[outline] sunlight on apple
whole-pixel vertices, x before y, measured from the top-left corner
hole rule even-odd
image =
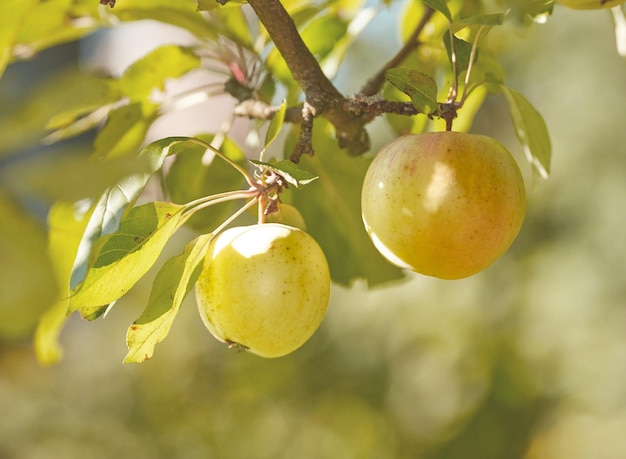
[[[431,180],[426,189],[426,198],[424,201],[423,205],[425,209],[432,212],[436,212],[445,201],[448,194],[453,185],[455,178],[454,170],[449,166],[441,162],[437,162],[434,166],[434,171]]]

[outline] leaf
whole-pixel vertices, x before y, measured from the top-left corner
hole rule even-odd
[[[355,280],[364,279],[371,287],[404,277],[403,271],[385,261],[375,248],[365,230],[361,216],[361,189],[366,170],[371,162],[371,157],[350,157],[338,146],[334,136],[332,126],[324,119],[318,118],[315,125],[313,143],[316,153],[313,157],[304,156],[301,160],[302,166],[320,176],[319,180],[304,188],[292,192],[293,203],[302,214],[306,222],[308,232],[317,240],[327,256],[333,281],[346,286],[351,285]],[[288,139],[287,145],[295,145],[299,135],[295,126]]]
[[[241,174],[230,165],[210,151],[195,143],[182,143],[175,148],[176,156],[165,179],[170,199],[174,202],[182,204],[207,196],[241,188],[243,180]],[[232,214],[233,202],[227,202],[214,205],[207,209],[200,210],[192,215],[185,224],[201,232],[206,232],[213,229]],[[236,163],[245,166],[245,154],[232,139],[225,138],[220,148],[221,152]],[[198,136],[207,143],[212,142],[214,136],[210,135]]]
[[[73,85],[71,93],[54,107],[58,111],[47,122],[45,129],[55,130],[41,140],[47,144],[53,143],[66,138],[72,137],[94,128],[101,124],[106,117],[114,103],[119,100],[122,96],[118,89],[117,81],[107,78],[84,75]]]
[[[549,134],[544,119],[529,101],[520,93],[505,86],[501,87],[508,103],[516,134],[522,145],[527,158],[536,174],[543,178],[547,178],[550,172],[551,152],[551,144]]]
[[[121,91],[133,101],[148,99],[154,89],[164,91],[166,80],[179,77],[194,69],[199,68],[200,60],[198,56],[194,54],[191,48],[174,45],[165,45],[155,49],[129,66],[119,80]]]
[[[34,346],[37,359],[41,365],[50,365],[58,362],[62,356],[62,349],[59,343],[59,337],[61,330],[68,318],[68,307],[70,278],[74,261],[82,235],[89,220],[91,210],[82,209],[74,203],[60,201],[53,205],[48,216],[48,253],[53,266],[59,288],[59,294],[55,303],[41,316],[34,335]]]
[[[0,227],[0,341],[13,341],[24,340],[33,332],[40,314],[52,304],[57,295],[57,286],[52,265],[46,251],[46,238],[43,226],[23,209],[14,198],[0,189],[0,214],[3,218]]]
[[[109,12],[124,21],[152,20],[176,26],[188,31],[199,38],[204,39],[217,39],[218,35],[212,28],[208,26],[207,21],[196,11],[197,5],[194,0],[126,0],[117,2],[116,7]]]
[[[510,18],[519,23],[528,25],[533,22],[544,23],[549,15],[551,15],[554,7],[555,2],[551,0],[528,0],[521,2],[511,2],[506,6],[510,7],[506,15],[508,20]]]
[[[413,104],[420,113],[429,114],[433,113],[438,109],[437,96],[437,86],[435,81],[430,76],[415,70],[401,67],[386,70],[385,75],[386,79],[395,87],[409,96]]]
[[[183,253],[166,261],[155,278],[147,307],[142,314],[129,328],[127,332],[127,343],[129,351],[123,363],[140,363],[152,357],[155,345],[165,339],[184,299],[192,288],[199,274],[212,235],[207,234],[199,237],[185,246]]]
[[[60,146],[46,151],[46,154],[30,156],[27,160],[15,162],[0,170],[0,176],[5,186],[18,194],[30,195],[46,203],[50,203],[58,200],[73,201],[98,196],[115,183],[132,174],[144,173],[147,169],[146,161],[135,157],[116,158],[108,161],[93,161],[84,151],[85,147]]]
[[[329,11],[326,15],[318,17],[313,20],[303,29],[301,34],[304,41],[311,52],[321,62],[332,52],[336,45],[347,32],[347,22],[341,17]]]
[[[139,156],[148,158],[149,163],[151,166],[151,171],[155,172],[162,167],[166,157],[177,152],[172,149],[181,144],[188,143],[191,139],[190,137],[180,136],[172,136],[155,141],[146,146],[140,151]]]
[[[505,13],[492,13],[469,17],[462,20],[456,21],[450,26],[453,33],[458,37],[469,43],[473,43],[479,31],[481,39],[485,37],[491,29],[492,27],[502,25],[505,18]]]
[[[188,137],[170,137],[153,142],[142,149],[138,156],[146,159],[149,169],[148,173],[133,175],[125,178],[105,191],[95,205],[87,224],[77,252],[70,283],[71,288],[75,289],[79,283],[83,281],[87,271],[88,257],[94,243],[99,238],[117,231],[124,214],[128,208],[132,206],[145,187],[151,175],[162,167],[164,160],[170,153],[172,147],[177,144],[188,141]]]
[[[16,38],[16,42],[19,46],[19,53],[23,56],[30,57],[43,50],[59,44],[75,41],[87,34],[106,24],[96,13],[96,9],[92,9],[91,14],[81,20],[71,20],[77,16],[74,16],[72,1],[55,1],[40,1],[27,17],[19,29]],[[83,10],[83,14],[88,13]]]
[[[278,110],[274,115],[271,120],[269,124],[265,139],[264,150],[276,139],[283,125],[287,105],[284,99]]]
[[[423,0],[423,3],[435,10],[443,14],[450,23],[452,22],[452,15],[447,5],[444,0]]]
[[[91,253],[85,278],[70,297],[69,312],[78,310],[83,317],[87,318],[121,297],[153,266],[163,248],[179,225],[185,207],[171,203],[151,202],[131,209],[122,221],[117,231],[98,240]]]
[[[90,102],[98,103],[98,96],[88,95],[89,92],[100,93],[102,88],[97,78],[87,77],[74,65],[68,65],[64,70],[48,75],[41,79],[22,95],[14,94],[10,96],[8,91],[4,91],[3,106],[3,114],[0,123],[0,137],[3,141],[0,145],[0,157],[4,156],[17,155],[32,147],[41,148],[41,140],[48,132],[46,126],[55,115],[63,113],[64,108],[72,109],[78,100],[95,99]],[[44,139],[44,142],[49,143],[57,139]]]
[[[306,170],[301,168],[296,164],[289,160],[284,160],[268,163],[255,160],[251,160],[250,162],[262,170],[270,170],[275,172],[281,176],[291,185],[297,188],[310,183],[318,178],[318,176]]]
[[[110,112],[106,123],[102,129],[98,134],[94,142],[94,158],[114,158],[136,153],[140,147],[144,140],[149,127],[156,118],[156,114],[153,107],[149,107],[140,103],[134,103],[114,109]]]
[[[254,46],[250,31],[250,27],[244,9],[237,7],[246,2],[237,2],[229,2],[226,6],[235,6],[235,8],[221,7],[212,11],[210,15],[210,27],[216,29],[222,35],[230,39],[235,43],[254,52]],[[217,5],[217,0],[212,3]]]
[[[215,0],[196,0],[197,6],[197,10],[200,11],[210,11],[219,7],[220,7],[220,4]]]
[[[449,62],[452,64],[453,60],[453,52],[454,50],[455,66],[457,76],[463,71],[468,68],[470,61],[472,48],[472,44],[460,39],[453,35],[452,36],[452,43],[450,33],[444,33],[443,38],[447,53]]]
[[[16,35],[24,20],[32,10],[39,2],[38,0],[3,0],[0,4],[0,78],[6,67],[11,60],[12,56],[12,49]]]

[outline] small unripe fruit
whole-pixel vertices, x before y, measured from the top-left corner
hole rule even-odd
[[[486,268],[505,252],[518,234],[525,216],[525,190],[522,176],[516,161],[502,145],[489,137],[456,132],[439,132],[399,137],[384,147],[375,158],[367,171],[362,190],[362,214],[365,227],[376,248],[391,262],[419,273],[446,279],[457,279],[469,276]]]
[[[306,230],[306,224],[302,215],[294,205],[279,203],[278,206],[278,210],[269,214],[266,218],[266,223],[280,223],[301,229]]]
[[[228,229],[215,237],[211,243],[196,285],[196,296],[200,314],[206,326],[215,337],[224,342],[246,348],[251,352],[264,357],[279,357],[294,351],[307,341],[321,324],[328,305],[330,289],[330,274],[324,253],[314,239],[303,230],[280,224],[268,223]]]

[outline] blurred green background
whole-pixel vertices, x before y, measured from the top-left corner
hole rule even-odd
[[[59,365],[43,369],[36,362],[30,341],[0,343],[0,459],[127,458],[343,458],[618,459],[626,457],[626,121],[626,61],[617,55],[609,12],[577,12],[557,7],[546,25],[508,36],[504,57],[509,86],[525,94],[544,116],[553,140],[552,176],[546,181],[534,181],[513,132],[504,99],[489,97],[474,123],[474,131],[489,134],[506,144],[519,160],[528,178],[528,215],[520,237],[505,256],[485,272],[465,280],[451,282],[415,276],[402,283],[370,291],[360,284],[349,290],[334,287],[327,319],[312,340],[292,355],[274,361],[228,350],[205,331],[191,298],[186,302],[168,338],[157,347],[154,358],[142,365],[123,365],[126,327],[140,314],[148,296],[149,282],[141,282],[105,319],[89,323],[73,317],[61,335],[66,355]],[[47,281],[29,271],[24,288],[36,289]],[[366,69],[352,67],[339,76],[366,74]],[[354,50],[364,56],[374,41]]]

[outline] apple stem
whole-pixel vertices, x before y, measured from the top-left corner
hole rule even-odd
[[[450,37],[450,56],[453,78],[452,84],[449,91],[446,103],[451,103],[455,101],[458,93],[458,78],[456,66],[456,53],[454,45],[454,36],[451,25],[449,25],[448,29]]]
[[[220,233],[230,224],[254,205],[255,205],[260,197],[256,196],[247,202],[217,227],[212,233],[212,238],[216,236]]]
[[[189,202],[185,205],[186,209],[184,211],[183,219],[185,220],[198,211],[211,206],[221,203],[239,199],[246,199],[255,198],[252,200],[258,200],[259,192],[256,187],[248,190],[242,190],[230,191],[205,197]]]
[[[481,26],[478,30],[474,41],[472,47],[470,54],[467,71],[465,76],[463,92],[462,96],[459,102],[459,108],[463,105],[469,93],[468,88],[473,67],[475,63],[478,44],[480,37],[485,26]]]

